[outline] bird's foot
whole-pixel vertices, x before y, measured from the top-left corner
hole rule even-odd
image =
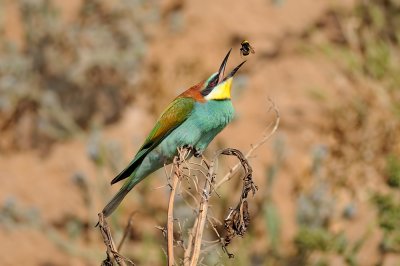
[[[183,145],[182,148],[190,150],[196,158],[200,158],[202,155],[202,151],[196,149],[196,148],[191,145]]]
[[[194,150],[194,147],[192,145],[188,145],[186,144],[181,147],[184,149],[186,149],[192,151]]]
[[[193,149],[193,155],[197,158],[203,157],[202,156],[202,154],[203,152],[199,150]]]

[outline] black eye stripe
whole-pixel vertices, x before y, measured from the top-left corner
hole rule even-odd
[[[219,77],[217,74],[209,83],[207,86],[207,88],[209,87],[213,87],[217,85]]]
[[[201,94],[204,96],[208,95],[212,90],[218,83],[219,77],[217,74],[207,85],[207,87],[201,91]]]

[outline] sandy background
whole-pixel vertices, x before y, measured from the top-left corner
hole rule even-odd
[[[337,18],[331,11],[350,12],[358,2],[352,1],[324,1],[302,0],[271,1],[261,0],[231,1],[153,1],[143,4],[146,11],[155,16],[141,25],[140,30],[144,32],[146,47],[138,67],[131,70],[138,81],[122,83],[129,96],[125,97],[118,117],[108,123],[92,123],[67,138],[52,140],[42,148],[31,144],[29,136],[20,135],[28,140],[21,144],[15,141],[16,134],[32,127],[15,126],[2,131],[0,157],[0,203],[2,207],[0,226],[0,265],[99,265],[105,255],[99,233],[93,226],[102,207],[120,185],[110,187],[108,183],[131,158],[146,136],[158,115],[177,94],[216,71],[228,49],[233,48],[228,68],[236,66],[242,60],[239,53],[241,39],[248,39],[256,50],[241,70],[235,82],[232,101],[236,109],[237,119],[220,134],[208,149],[209,154],[221,147],[233,147],[245,151],[262,136],[264,129],[275,118],[268,110],[270,97],[280,109],[281,123],[275,135],[251,159],[259,189],[251,206],[252,223],[249,233],[242,239],[236,239],[230,249],[237,257],[229,261],[219,248],[206,255],[205,265],[398,265],[400,261],[396,248],[386,250],[382,248],[386,231],[380,225],[381,214],[371,200],[376,193],[392,193],[398,199],[398,192],[387,185],[387,155],[399,153],[399,118],[389,111],[395,95],[384,92],[388,83],[348,69],[348,54],[339,51],[352,48],[337,47]],[[118,239],[130,212],[139,209],[131,235],[122,252],[140,265],[164,265],[166,243],[156,226],[165,226],[168,189],[159,187],[165,185],[163,173],[159,171],[129,194],[112,220]],[[27,50],[18,2],[0,1],[3,26],[2,37],[16,44],[16,49]],[[53,1],[64,26],[77,20],[82,1]],[[313,240],[303,235],[302,228],[315,229],[322,235]],[[345,238],[343,253],[336,250],[339,237]],[[230,187],[221,192],[231,207]],[[183,217],[192,215],[182,208],[177,214]],[[273,184],[267,182],[270,171],[277,171],[273,176]],[[222,218],[225,213],[216,207],[215,213]],[[105,10],[113,10],[113,4],[103,4]],[[342,21],[342,27],[351,26],[351,20]],[[362,120],[357,107],[363,108]],[[3,111],[0,121],[8,117]],[[228,160],[225,167],[234,164]]]

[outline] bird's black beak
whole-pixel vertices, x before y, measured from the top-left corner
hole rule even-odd
[[[240,68],[246,61],[244,61],[241,63],[230,72],[229,75],[224,78],[224,80],[226,80],[234,76],[236,73]]]
[[[246,61],[244,61],[235,68],[233,69],[229,75],[224,78],[225,69],[227,64],[228,59],[232,49],[232,47],[228,52],[220,66],[218,73],[218,84],[234,76],[235,74],[239,69]]]
[[[229,56],[231,52],[232,48],[228,51],[228,52],[223,61],[221,64],[221,65],[218,72],[218,85],[223,79],[223,78],[225,70]]]

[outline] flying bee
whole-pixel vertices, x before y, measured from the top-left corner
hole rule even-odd
[[[250,53],[250,51],[253,55],[255,52],[255,50],[254,49],[247,40],[243,40],[241,43],[240,53],[242,57],[244,56],[248,56]]]

